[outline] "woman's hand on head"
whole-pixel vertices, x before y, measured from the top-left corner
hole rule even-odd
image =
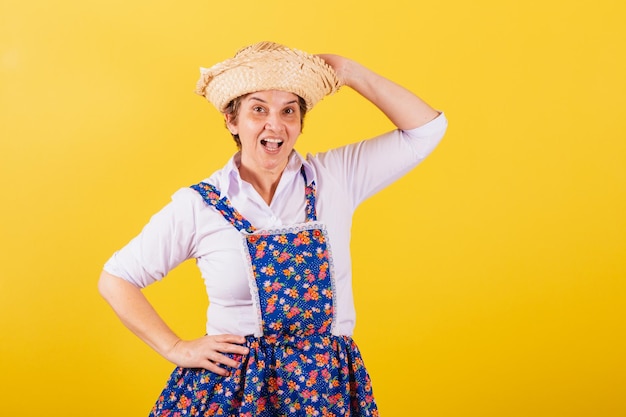
[[[231,334],[226,334],[222,335],[205,336],[194,340],[179,340],[170,350],[165,356],[169,360],[178,366],[188,368],[203,368],[220,375],[225,376],[229,376],[231,371],[227,368],[237,368],[239,365],[240,356],[248,353],[249,349],[241,344],[245,343],[245,337]],[[229,356],[226,354],[233,354]]]
[[[375,72],[355,61],[338,55],[328,54],[319,54],[318,56],[334,69],[342,85],[346,85],[357,92],[376,106],[386,115],[397,128],[405,130],[413,129],[422,126],[437,117],[439,113],[416,95],[407,89]]]
[[[321,58],[330,66],[334,69],[336,73],[341,85],[352,86],[352,80],[356,75],[355,71],[359,65],[357,63],[349,59],[339,55],[331,54],[317,54]]]

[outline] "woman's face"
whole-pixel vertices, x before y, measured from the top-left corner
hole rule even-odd
[[[275,90],[270,90],[252,93],[242,98],[238,114],[234,120],[232,114],[226,114],[226,124],[231,133],[238,135],[241,142],[241,164],[247,169],[257,172],[266,172],[279,173],[285,168],[289,156],[301,131],[301,118],[298,96],[292,93]]]

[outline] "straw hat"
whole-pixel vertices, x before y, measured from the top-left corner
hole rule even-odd
[[[340,82],[333,68],[328,65],[322,58],[272,42],[262,42],[240,49],[234,57],[217,64],[210,68],[200,68],[201,76],[197,84],[195,92],[203,96],[217,108],[220,112],[224,112],[229,103],[235,98],[252,92],[268,90],[279,90],[293,93],[304,98],[308,111],[325,96],[336,92],[340,87]]]

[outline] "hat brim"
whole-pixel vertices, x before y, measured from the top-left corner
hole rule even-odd
[[[341,86],[335,71],[320,57],[301,51],[270,42],[262,42],[242,49],[234,57],[217,64],[210,68],[201,68],[201,76],[197,84],[196,93],[205,96],[220,112],[224,112],[231,101],[236,98],[256,91],[277,90],[290,92],[304,98],[308,111],[327,95],[336,92]]]

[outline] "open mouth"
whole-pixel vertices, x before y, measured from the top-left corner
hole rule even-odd
[[[268,138],[266,139],[262,139],[261,141],[261,145],[268,150],[275,150],[279,149],[282,145],[283,141],[279,139]]]

